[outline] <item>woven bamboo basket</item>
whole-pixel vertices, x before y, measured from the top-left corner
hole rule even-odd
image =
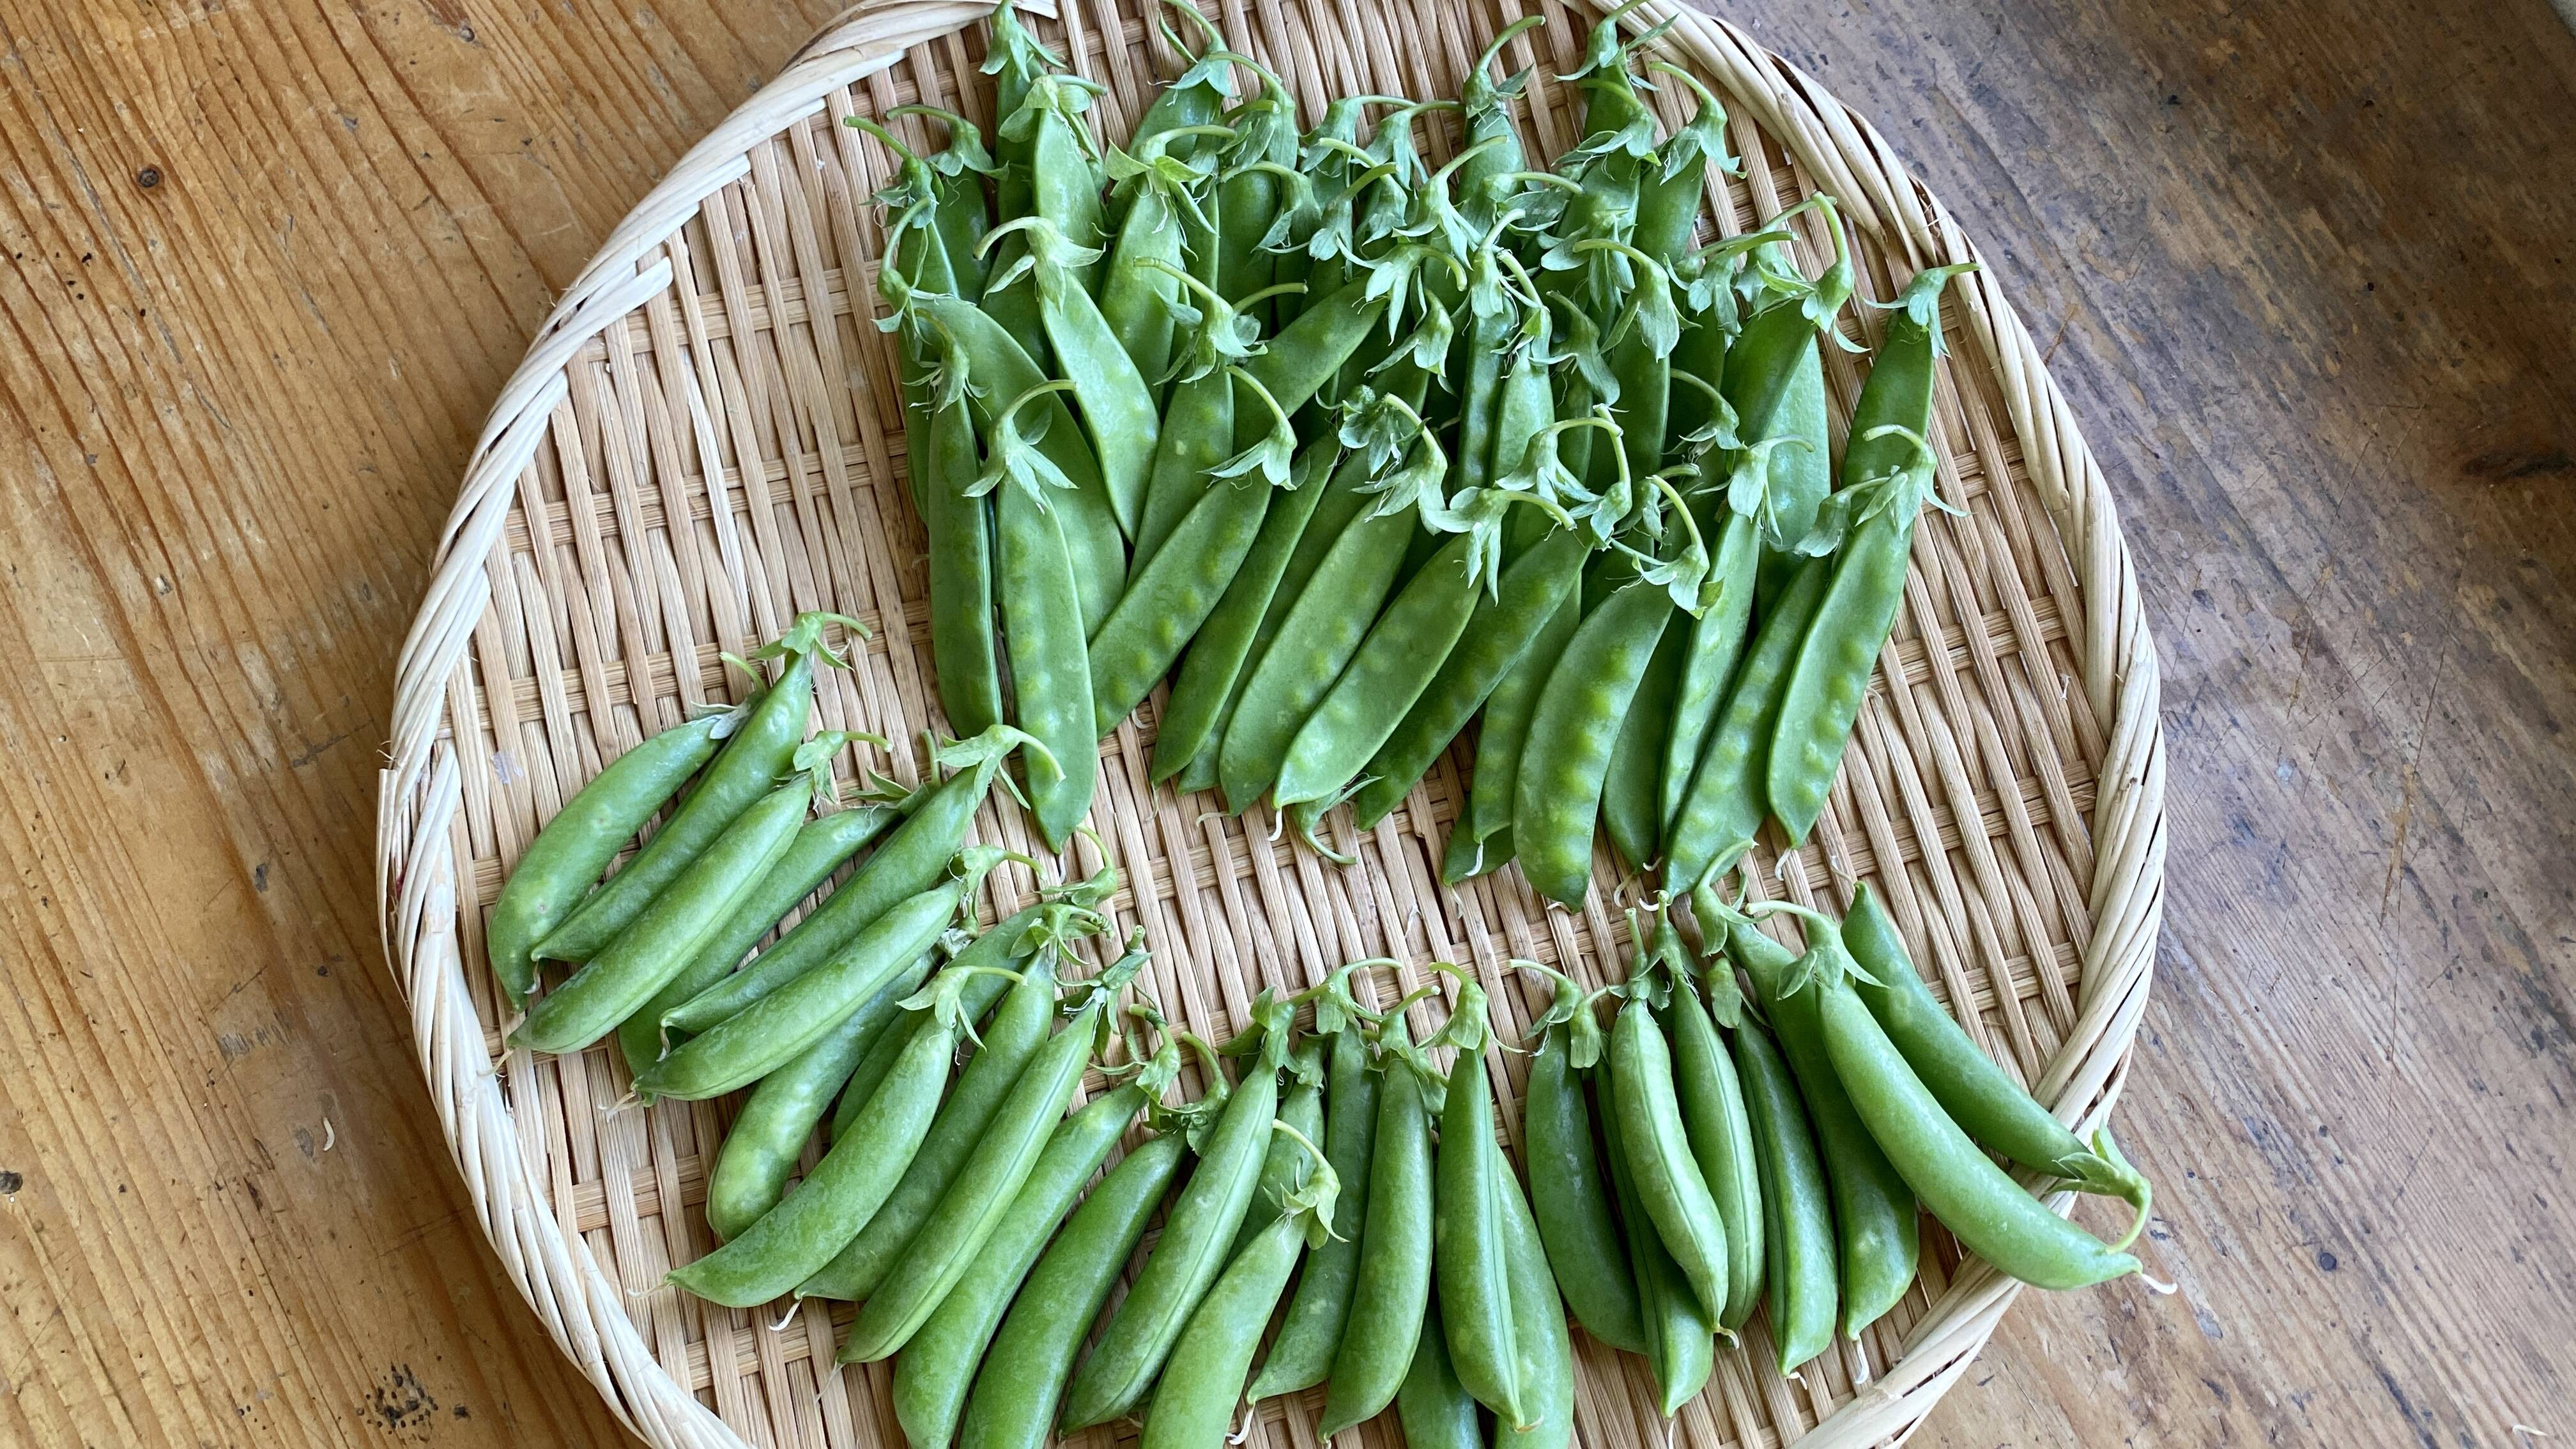
[[[898,1444],[883,1368],[833,1369],[836,1322],[719,1309],[659,1286],[666,1269],[712,1248],[699,1205],[730,1102],[610,1110],[627,1088],[611,1048],[553,1060],[505,1051],[482,943],[484,910],[533,830],[608,759],[748,683],[718,656],[774,634],[800,609],[842,611],[872,634],[817,693],[824,726],[871,729],[899,743],[840,766],[918,778],[921,730],[940,727],[928,671],[920,526],[907,501],[890,346],[870,322],[886,156],[839,119],[926,99],[988,119],[980,0],[888,0],[849,12],[674,167],[568,290],[491,412],[399,665],[390,766],[381,777],[379,888],[388,955],[406,993],[429,1088],[486,1235],[555,1340],[638,1435],[659,1446]],[[2086,1131],[2110,1112],[2149,987],[2164,855],[2157,663],[2109,491],[2030,338],[1987,271],[1954,285],[1935,415],[1943,494],[1967,510],[1920,528],[1906,603],[1828,810],[1804,850],[1751,858],[1754,889],[1840,909],[1858,879],[1876,881],[1930,982],[1988,1048]],[[1617,973],[1626,938],[1606,854],[1585,910],[1545,909],[1513,869],[1445,890],[1435,867],[1462,789],[1455,757],[1363,839],[1349,869],[1271,836],[1263,809],[1236,821],[1143,781],[1160,695],[1107,740],[1092,839],[1048,869],[1125,873],[1110,909],[1119,934],[1141,923],[1157,952],[1142,987],[1207,1036],[1230,1031],[1263,984],[1297,988],[1356,957],[1470,963],[1492,992],[1500,1035],[1514,1040],[1537,1006],[1505,962],[1535,957],[1595,982]],[[1674,22],[1662,46],[1724,98],[1746,176],[1713,179],[1709,225],[1739,233],[1819,188],[1840,199],[1857,238],[1864,296],[1887,298],[1914,268],[1978,254],[1866,121],[1725,22],[1653,0],[1630,23]],[[1915,1427],[1993,1331],[2017,1291],[1927,1222],[1923,1280],[1889,1319],[1784,1380],[1758,1317],[1674,1430],[1689,1445],[1884,1445]],[[1505,68],[1533,67],[1524,123],[1534,155],[1554,156],[1574,135],[1569,70],[1595,14],[1548,0],[1227,0],[1210,5],[1233,44],[1285,76],[1311,116],[1330,93],[1450,94],[1485,40],[1532,5],[1550,22],[1506,51]],[[1038,33],[1106,87],[1099,124],[1119,139],[1174,59],[1145,18],[1151,0],[1030,5]],[[1643,1366],[1580,1337],[1579,1441],[1596,1449],[1668,1443]],[[1312,1445],[1312,1405],[1271,1403],[1250,1430],[1254,1445]],[[1016,808],[996,792],[978,838],[1040,854]],[[991,879],[986,918],[1024,903],[1038,881],[1014,866]],[[1837,442],[1862,369],[1827,349]],[[1842,324],[1875,343],[1877,314],[1855,307]],[[1411,963],[1375,983],[1384,991],[1425,979]],[[1352,1431],[1372,1444],[1398,1437],[1383,1421]],[[1497,1051],[1498,1078],[1518,1084],[1521,1062]]]

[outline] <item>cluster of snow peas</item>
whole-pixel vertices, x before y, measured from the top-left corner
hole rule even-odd
[[[1630,922],[1637,949],[1627,980],[1587,996],[1570,978],[1526,962],[1556,982],[1556,1002],[1539,1020],[1524,1109],[1533,1205],[1548,1258],[1577,1320],[1604,1343],[1648,1358],[1668,1415],[1699,1392],[1711,1371],[1715,1339],[1732,1339],[1764,1304],[1783,1375],[1879,1319],[1902,1299],[1918,1275],[1918,1210],[1927,1210],[1970,1250],[2009,1275],[2042,1287],[2074,1288],[2141,1271],[2127,1249],[2148,1218],[2151,1190],[2103,1133],[2085,1144],[1982,1053],[1922,983],[1874,893],[1863,883],[1845,920],[1777,901],[1739,911],[1702,884],[1690,897],[1708,955],[1696,957],[1665,913]],[[2107,1246],[2053,1212],[1988,1153],[2035,1174],[2039,1186],[2118,1196],[2136,1210],[2127,1235]],[[1809,949],[1794,953],[1762,930],[1755,915],[1792,914],[1804,924]],[[1595,1001],[1616,1003],[1606,1040]],[[1754,984],[1750,1001],[1737,982],[1738,967]]]
[[[1100,738],[1170,676],[1150,772],[1240,810],[1265,797],[1319,847],[1319,817],[1347,800],[1360,830],[1387,815],[1474,721],[1473,781],[1443,866],[1452,882],[1517,859],[1542,894],[1574,905],[1588,890],[1596,821],[1627,861],[1684,890],[1740,857],[1768,815],[1801,838],[1822,808],[1902,592],[1916,513],[1937,500],[1929,433],[1940,292],[1956,266],[1927,270],[1905,288],[1861,399],[1836,487],[1820,358],[1856,278],[1831,198],[1818,195],[1756,232],[1697,243],[1709,169],[1736,170],[1718,100],[1610,15],[1566,78],[1582,91],[1581,138],[1548,168],[1526,155],[1513,115],[1527,76],[1492,73],[1527,18],[1496,37],[1453,100],[1343,96],[1301,131],[1295,99],[1182,0],[1164,1],[1205,43],[1163,32],[1189,63],[1142,112],[1122,150],[1093,132],[1094,84],[1067,72],[1003,4],[990,21],[996,139],[948,111],[899,109],[945,126],[946,148],[922,153],[858,117],[898,158],[879,285],[901,344],[912,486],[928,530],[935,672],[946,713],[963,732],[1011,718],[1050,749],[1028,782],[1043,835],[1059,843],[1090,805]],[[1788,222],[1805,212],[1831,234],[1833,265],[1813,279],[1795,267]],[[1694,115],[1664,135],[1643,95],[1658,85],[1689,91]],[[1444,126],[1457,142],[1446,165],[1426,162],[1421,135]]]

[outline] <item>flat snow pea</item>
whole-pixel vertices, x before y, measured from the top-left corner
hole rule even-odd
[[[1006,223],[986,243],[1017,229],[1026,235],[1024,259],[994,275],[993,290],[1004,291],[1025,276],[1038,292],[1040,319],[1067,384],[1079,406],[1121,534],[1132,538],[1139,524],[1161,420],[1154,392],[1087,289],[1081,271],[1101,256],[1096,248],[1076,244],[1042,216]]]
[[[1067,518],[1028,476],[1012,476],[999,481],[996,506],[997,582],[1019,725],[1046,748],[1025,764],[1029,798],[1040,834],[1051,849],[1060,849],[1089,810],[1097,788],[1098,750],[1081,598],[1082,579],[1063,526]],[[997,422],[997,437],[1015,426],[1008,411]]]
[[[1662,746],[1672,731],[1674,702],[1688,652],[1693,619],[1677,611],[1669,619],[1624,714],[1603,781],[1601,800],[1602,828],[1621,858],[1632,868],[1642,870],[1659,855],[1662,837],[1660,800],[1665,751]]]
[[[1745,646],[1751,622],[1759,548],[1758,529],[1753,517],[1729,510],[1719,528],[1710,568],[1716,595],[1697,619],[1689,620],[1681,668],[1675,686],[1657,804],[1667,835],[1677,827],[1706,741]]]
[[[998,133],[1005,140],[1028,148],[1029,213],[1025,217],[1005,218],[997,231],[1023,220],[1037,219],[1062,234],[1064,240],[1093,255],[1079,263],[1081,288],[1088,295],[1097,295],[1108,236],[1103,201],[1104,181],[1096,145],[1085,115],[1099,86],[1085,78],[1062,72],[1035,77],[1019,108],[1002,118]],[[985,289],[988,294],[1003,292],[998,275],[1011,264],[1005,262]]]
[[[1221,126],[1198,125],[1168,129],[1133,141],[1133,153],[1112,152],[1107,164],[1123,209],[1098,305],[1099,314],[1159,403],[1172,367],[1176,304],[1181,298],[1181,285],[1165,267],[1177,272],[1185,260],[1184,235],[1198,204],[1193,193],[1205,184],[1206,174],[1170,151],[1200,136],[1232,136],[1232,132]]]
[[[1492,842],[1511,827],[1521,758],[1532,717],[1548,680],[1580,624],[1582,615],[1580,589],[1569,583],[1556,610],[1542,622],[1526,649],[1489,695],[1480,727],[1470,788],[1469,835],[1479,842]]]

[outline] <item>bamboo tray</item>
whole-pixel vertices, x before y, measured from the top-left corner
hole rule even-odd
[[[658,1286],[667,1267],[707,1251],[702,1178],[730,1102],[609,1111],[627,1084],[608,1047],[564,1060],[501,1052],[482,912],[538,823],[609,758],[746,682],[719,661],[811,608],[858,616],[873,636],[817,693],[824,726],[873,729],[899,744],[841,766],[917,778],[920,730],[940,726],[929,681],[920,526],[907,501],[889,344],[870,323],[884,154],[839,120],[921,98],[989,119],[978,0],[888,0],[848,12],[671,170],[568,290],[491,412],[399,665],[390,766],[380,777],[379,906],[431,1092],[488,1238],[558,1343],[634,1431],[655,1445],[898,1445],[883,1369],[834,1370],[834,1324],[716,1308]],[[1992,271],[1954,283],[1936,411],[1942,490],[1967,516],[1925,516],[1903,611],[1828,810],[1805,850],[1753,855],[1755,889],[1840,908],[1854,880],[1875,880],[1930,981],[1993,1053],[2088,1131],[2117,1099],[2150,980],[2164,853],[2157,662],[2107,484]],[[1266,810],[1226,821],[1208,800],[1143,785],[1159,694],[1106,741],[1094,830],[1057,869],[1120,868],[1116,929],[1142,923],[1158,953],[1143,985],[1193,1028],[1223,1034],[1263,984],[1299,987],[1355,957],[1472,962],[1492,991],[1500,1034],[1514,1039],[1536,1005],[1503,962],[1529,956],[1602,980],[1626,943],[1605,854],[1585,910],[1544,909],[1513,868],[1448,891],[1435,871],[1462,779],[1454,757],[1365,838],[1348,870],[1270,835]],[[1841,199],[1858,243],[1862,296],[1886,299],[1912,269],[1977,253],[1867,122],[1726,23],[1652,0],[1630,22],[1676,21],[1662,45],[1723,97],[1748,175],[1711,193],[1717,228],[1739,233],[1819,188]],[[2017,1292],[1927,1222],[1924,1279],[1890,1318],[1784,1381],[1759,1316],[1672,1432],[1689,1445],[1880,1445],[1905,1435],[1964,1371]],[[1570,70],[1595,13],[1549,0],[1225,0],[1209,5],[1234,45],[1284,75],[1311,117],[1329,91],[1449,95],[1485,39],[1525,12],[1550,22],[1506,50],[1503,68],[1534,67],[1523,121],[1534,155],[1552,157],[1572,138]],[[1120,139],[1172,59],[1135,0],[1029,5],[1038,33],[1104,85],[1102,134]],[[1667,1441],[1642,1365],[1580,1337],[1579,1441],[1591,1449],[1641,1449]],[[1313,1444],[1311,1407],[1273,1401],[1250,1430],[1253,1448]],[[977,837],[1038,854],[1017,808],[996,794]],[[1861,369],[1826,350],[1838,445]],[[988,885],[987,915],[1016,908],[1036,882],[1012,867]],[[1877,314],[1854,307],[1842,324],[1875,342]],[[1399,1437],[1384,1421],[1352,1432],[1372,1447]]]

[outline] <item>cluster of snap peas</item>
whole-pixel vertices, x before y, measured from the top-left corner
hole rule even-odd
[[[1389,813],[1474,721],[1473,781],[1442,865],[1452,883],[1515,859],[1542,895],[1576,905],[1588,890],[1596,823],[1627,862],[1684,891],[1740,858],[1767,816],[1801,839],[1822,809],[1902,593],[1916,514],[1938,500],[1929,434],[1942,288],[1962,267],[1929,268],[1905,286],[1859,400],[1838,481],[1829,454],[1820,347],[1853,294],[1855,271],[1832,198],[1819,195],[1751,233],[1694,247],[1709,167],[1735,171],[1721,106],[1703,85],[1605,17],[1569,79],[1583,94],[1581,138],[1547,170],[1525,157],[1512,113],[1527,77],[1490,74],[1524,18],[1495,38],[1452,101],[1343,96],[1301,133],[1296,101],[1183,0],[1164,1],[1207,37],[1184,71],[1156,94],[1121,150],[1095,137],[1088,109],[1096,91],[1024,30],[1007,0],[990,20],[997,136],[932,107],[896,108],[946,125],[947,148],[919,154],[871,120],[851,118],[899,157],[879,285],[900,343],[912,488],[926,524],[936,679],[948,718],[966,733],[1009,718],[1049,746],[1029,785],[1042,834],[1058,843],[1089,808],[1096,743],[1170,675],[1150,773],[1242,809],[1263,796],[1315,844],[1321,815],[1347,800],[1360,830]],[[1788,220],[1804,212],[1832,234],[1833,264],[1811,279],[1793,264]],[[1690,122],[1663,135],[1642,93],[1676,83],[1697,100]],[[1434,170],[1415,132],[1453,114],[1459,149]]]

